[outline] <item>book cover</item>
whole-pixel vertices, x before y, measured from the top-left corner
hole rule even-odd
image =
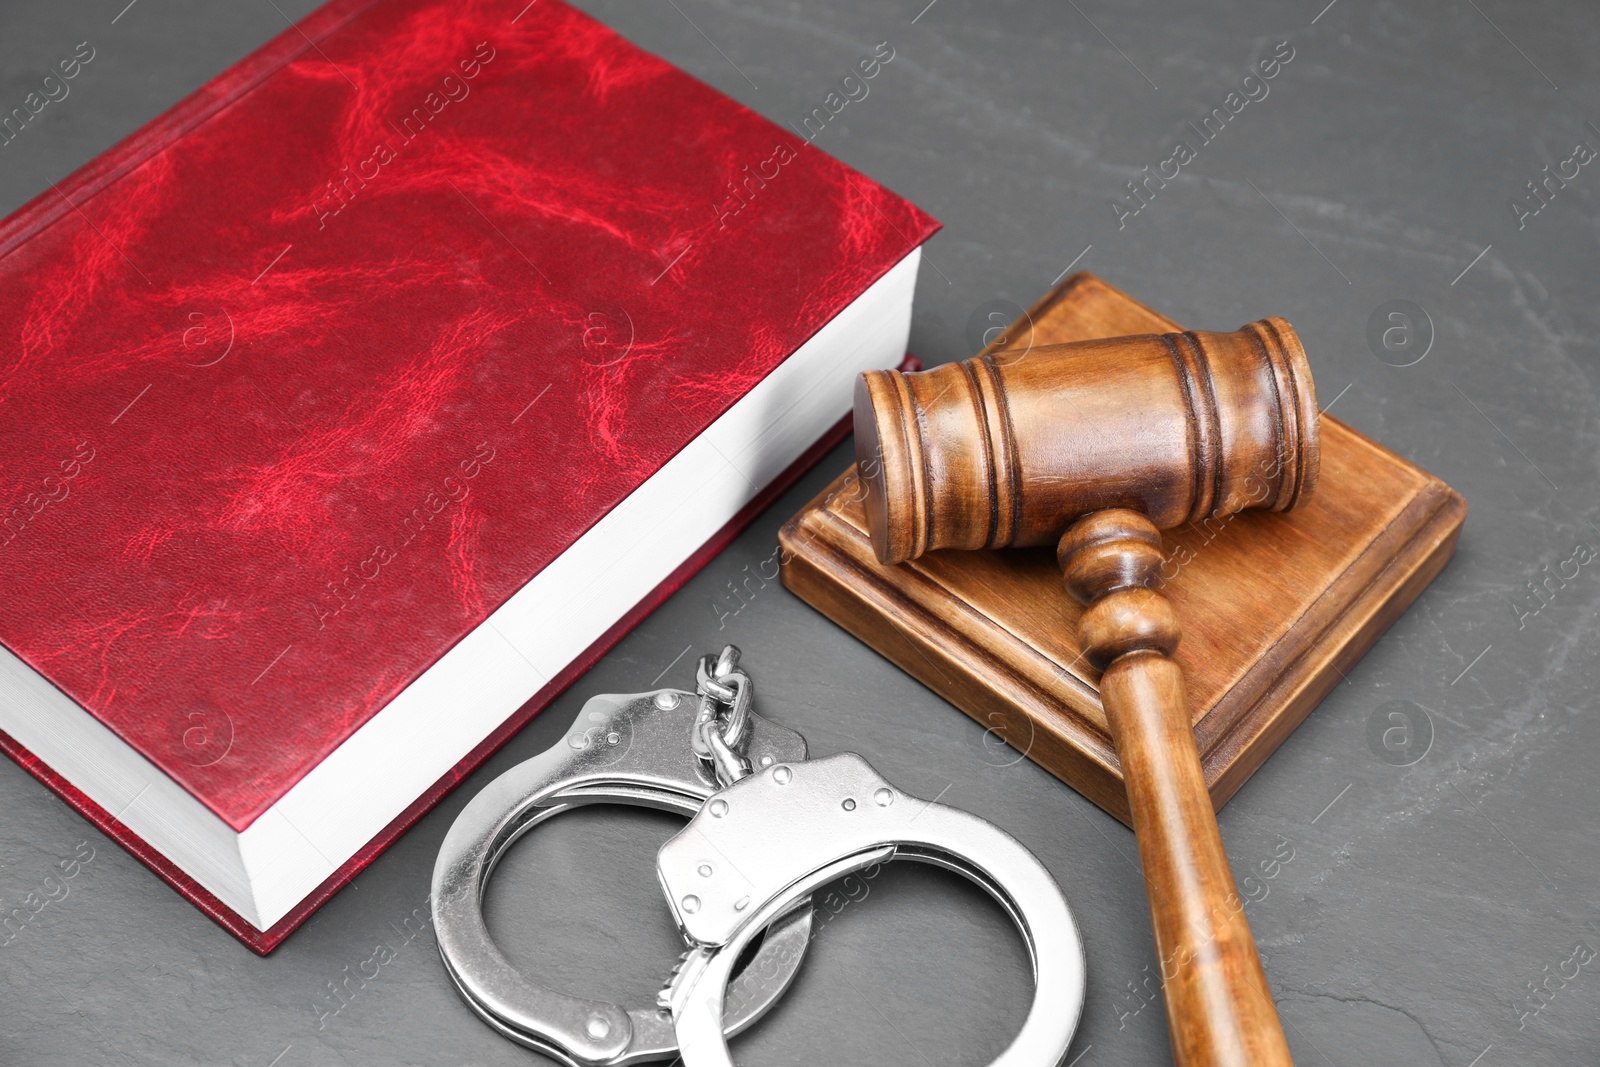
[[[0,505],[0,641],[236,830],[242,829],[936,228],[916,207],[562,3],[335,0],[0,225]]]

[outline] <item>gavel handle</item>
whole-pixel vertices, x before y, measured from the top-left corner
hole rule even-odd
[[[1293,1067],[1289,1051],[1224,849],[1192,731],[1182,670],[1170,657],[1179,637],[1177,617],[1166,598],[1152,588],[1161,560],[1160,533],[1140,514],[1119,509],[1085,515],[1063,538],[1059,552],[1069,591],[1089,605],[1079,630],[1086,653],[1104,667],[1099,690],[1123,771],[1148,895],[1174,1057],[1178,1067]]]
[[[1175,1059],[1179,1067],[1259,1067],[1292,1063],[1254,941],[1229,867],[1190,726],[1182,671],[1172,660],[1154,651],[1121,656],[1103,673],[1100,691],[1124,774],[1147,890]]]

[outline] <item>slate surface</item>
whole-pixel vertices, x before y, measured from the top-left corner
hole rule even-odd
[[[1473,505],[1455,562],[1223,812],[1222,828],[1300,1065],[1593,1064],[1600,1037],[1600,962],[1577,967],[1600,943],[1592,814],[1600,806],[1596,567],[1584,562],[1600,544],[1595,274],[1599,177],[1586,165],[1542,205],[1525,188],[1586,144],[1600,149],[1600,19],[1581,3],[1211,3],[713,2],[583,3],[622,32],[779,121],[799,124],[880,41],[893,44],[895,59],[818,133],[815,142],[934,212],[948,227],[926,250],[912,347],[930,364],[975,352],[991,313],[1027,304],[1074,260],[1183,322],[1215,330],[1282,313],[1302,332],[1321,390],[1342,418],[1451,482]],[[1088,941],[1087,1011],[1068,1060],[1083,1066],[1169,1062],[1143,896],[1131,834],[775,585],[731,590],[774,554],[776,527],[849,461],[841,448],[453,796],[266,961],[246,951],[10,763],[0,762],[0,898],[10,910],[64,858],[90,854],[66,889],[0,949],[0,1062],[22,1064],[519,1064],[539,1059],[489,1032],[456,1001],[421,922],[433,857],[450,820],[481,783],[555,740],[588,694],[690,680],[688,651],[743,645],[764,712],[805,732],[817,754],[856,749],[908,790],[977,811],[1029,842],[1065,886]],[[821,927],[799,982],[767,1022],[735,1046],[742,1063],[983,1064],[1015,1032],[1031,989],[1024,949],[996,907],[952,875],[892,866]],[[305,0],[97,0],[76,5],[8,4],[0,12],[0,110],[8,111],[84,39],[97,57],[0,157],[0,211],[15,209],[310,9]],[[491,924],[513,959],[580,992],[648,1000],[676,953],[648,860],[671,819],[586,812],[552,824],[516,847],[489,893]],[[1285,39],[1295,56],[1210,144],[1190,130]],[[358,970],[382,942],[396,955],[335,1014],[326,985]],[[1125,183],[1170,158],[1180,138],[1197,151],[1176,178],[1128,201]]]

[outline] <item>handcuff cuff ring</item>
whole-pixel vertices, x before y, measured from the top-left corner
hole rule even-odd
[[[909,859],[938,865],[974,880],[1002,905],[1022,933],[1033,966],[1036,994],[1020,1032],[990,1067],[1050,1067],[1064,1060],[1082,1008],[1086,982],[1081,936],[1060,888],[1045,866],[1015,838],[975,815],[905,794],[886,781],[861,756],[846,753],[822,759],[775,764],[718,792],[658,854],[658,873],[679,926],[693,948],[661,997],[672,1011],[683,1067],[734,1067],[720,1020],[735,962],[763,929],[825,883],[890,859]]]
[[[495,866],[517,839],[548,818],[586,804],[625,804],[691,815],[720,787],[715,765],[701,760],[690,739],[698,734],[696,694],[667,689],[633,695],[602,695],[587,701],[560,743],[497,777],[466,805],[445,837],[433,873],[431,897],[438,945],[446,970],[469,1007],[501,1035],[575,1067],[607,1067],[672,1056],[677,1046],[670,1019],[656,1004],[635,1008],[577,997],[542,986],[518,972],[493,943],[483,917],[482,898]],[[746,967],[753,986],[723,1021],[733,1034],[757,1020],[789,986],[809,941],[812,909],[798,907],[775,924]],[[744,750],[767,764],[805,758],[804,737],[749,711],[747,697],[743,714]]]

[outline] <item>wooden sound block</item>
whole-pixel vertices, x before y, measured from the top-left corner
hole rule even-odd
[[[1451,554],[1467,510],[1465,500],[1445,483],[1327,415],[1321,417],[1321,475],[1311,499],[1289,513],[1250,511],[1164,532],[1163,590],[1182,619],[1183,637],[1175,658],[1186,675],[1197,744],[1213,804],[1219,809],[1439,572]],[[868,537],[861,482],[852,467],[781,528],[783,582],[799,596],[1126,824],[1131,820],[1120,768],[1097,690],[1098,675],[1084,659],[1076,637],[1082,608],[1066,595],[1052,550],[938,551],[895,567],[878,564]],[[986,351],[996,354],[1038,345],[1183,329],[1090,273],[1078,273],[1051,291]]]

